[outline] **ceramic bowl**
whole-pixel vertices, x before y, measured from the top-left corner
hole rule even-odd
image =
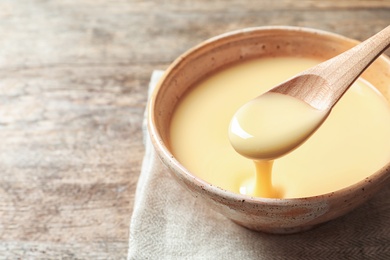
[[[265,56],[290,55],[298,55],[306,57],[314,57],[325,60],[330,58],[356,45],[357,41],[335,34],[314,29],[283,26],[276,27],[264,27],[252,28],[236,31],[212,38],[189,50],[172,63],[158,84],[151,98],[149,105],[148,127],[151,138],[158,155],[176,180],[195,196],[202,199],[215,210],[221,213],[238,224],[254,230],[282,234],[299,232],[336,218],[349,212],[366,201],[390,180],[390,164],[385,165],[382,169],[374,173],[369,177],[351,186],[331,193],[310,197],[287,199],[277,199],[255,198],[238,194],[224,190],[202,180],[194,175],[181,164],[170,151],[169,138],[169,128],[171,116],[180,98],[191,86],[219,69],[244,60]],[[390,101],[390,60],[383,55],[371,65],[362,76],[371,83]]]

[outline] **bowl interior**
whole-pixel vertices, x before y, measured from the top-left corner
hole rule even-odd
[[[213,73],[228,66],[241,61],[255,58],[281,56],[313,57],[322,60],[328,59],[354,46],[358,42],[339,35],[311,29],[306,29],[284,26],[286,27],[272,27],[252,28],[230,33],[213,38],[193,48],[178,58],[167,70],[152,97],[151,111],[151,124],[159,140],[160,147],[170,154],[169,149],[169,127],[171,117],[177,103],[183,94],[196,83]],[[386,98],[390,102],[389,84],[390,80],[390,61],[382,54],[361,76],[375,86]]]

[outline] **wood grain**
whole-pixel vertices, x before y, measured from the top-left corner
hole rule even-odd
[[[295,1],[291,0],[273,1],[234,1],[124,0],[55,0],[1,0],[0,5],[0,214],[0,259],[125,259],[128,246],[128,232],[135,191],[144,152],[141,127],[149,77],[152,69],[164,69],[182,52],[208,38],[221,33],[246,27],[278,24],[304,26],[327,30],[362,40],[390,24],[390,1]]]

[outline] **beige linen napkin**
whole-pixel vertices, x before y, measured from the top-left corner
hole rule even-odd
[[[235,224],[220,214],[213,211],[203,204],[201,200],[192,196],[173,179],[168,171],[161,163],[157,156],[151,143],[144,123],[145,154],[136,194],[134,210],[131,221],[128,259],[266,259],[390,259],[390,187],[386,187],[367,203],[349,214],[336,220],[327,223],[312,230],[297,234],[289,235],[274,235],[251,231]],[[152,88],[163,72],[155,70],[149,87]]]

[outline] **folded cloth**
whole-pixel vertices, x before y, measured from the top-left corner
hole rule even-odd
[[[167,169],[159,160],[150,141],[145,123],[144,125],[145,154],[136,193],[134,209],[130,225],[130,233],[128,259],[267,259],[390,259],[390,186],[385,188],[364,205],[343,217],[337,219],[305,232],[289,235],[275,235],[252,231],[238,225],[203,204],[202,200],[191,195],[174,180]],[[153,88],[162,72],[154,71],[152,77],[149,91]]]

